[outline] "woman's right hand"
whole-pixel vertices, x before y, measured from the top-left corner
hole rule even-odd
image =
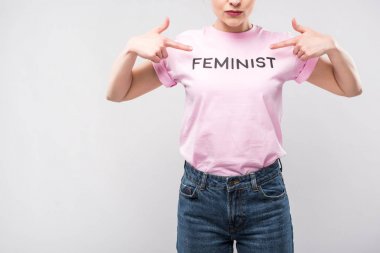
[[[132,37],[128,42],[126,47],[126,51],[134,52],[138,55],[143,58],[148,59],[154,62],[159,63],[162,58],[167,58],[168,54],[165,47],[170,47],[182,50],[188,51],[192,51],[192,47],[175,41],[164,36],[160,34],[167,29],[169,25],[169,19],[170,18],[166,17],[164,23],[160,26],[155,28],[144,34]]]

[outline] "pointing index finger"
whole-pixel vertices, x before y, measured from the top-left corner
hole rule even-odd
[[[297,37],[293,38],[287,40],[281,41],[277,43],[271,44],[270,48],[273,49],[274,49],[290,46],[294,46],[296,44],[297,38]]]
[[[165,43],[167,47],[170,47],[178,49],[187,51],[191,51],[193,49],[192,46],[187,45],[174,41],[170,39],[166,39]]]

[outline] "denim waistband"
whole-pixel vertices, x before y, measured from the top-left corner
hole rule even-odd
[[[232,187],[237,184],[251,182],[255,188],[263,182],[268,180],[276,176],[282,172],[282,164],[280,158],[277,158],[273,163],[254,172],[245,175],[231,176],[224,176],[211,174],[197,169],[187,161],[185,159],[184,166],[185,176],[198,185],[200,185],[202,189],[207,185],[214,187],[219,187],[221,188],[225,186]]]

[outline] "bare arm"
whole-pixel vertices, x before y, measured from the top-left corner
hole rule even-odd
[[[303,26],[297,23],[294,17],[292,21],[293,28],[301,34],[293,38],[270,45],[272,49],[290,46],[294,46],[293,53],[302,60],[306,60],[312,57],[320,57],[312,73],[307,80],[311,83],[319,87],[338,95],[348,97],[352,97],[360,95],[362,92],[362,88],[359,75],[355,65],[351,57],[340,47],[332,36],[320,33],[308,27]]]
[[[325,63],[325,71],[318,69],[310,76],[308,80],[309,82],[318,86],[330,86],[339,87],[340,89],[346,97],[352,97],[360,95],[362,92],[362,88],[359,75],[354,62],[350,55],[346,52],[339,46],[334,42],[334,47],[328,50],[326,54],[327,54],[329,59],[328,63]],[[326,78],[326,76],[329,77],[331,78]]]
[[[132,74],[133,80],[129,90],[126,95],[122,99],[122,101],[127,101],[136,98],[140,96],[161,86],[162,85],[152,65],[151,61],[147,60],[137,66],[132,70]]]
[[[121,101],[125,97],[131,86],[133,80],[133,76],[132,69],[136,61],[137,55],[136,53],[129,51],[120,54],[113,65],[111,73],[111,78],[107,93],[107,100],[117,102]]]
[[[174,41],[161,35],[161,34],[169,25],[169,20],[167,17],[163,24],[140,36],[133,36],[128,43],[125,49],[118,57],[113,65],[106,98],[111,101],[120,102],[130,100],[148,92],[160,86],[161,83],[153,67],[152,62],[158,63],[163,58],[169,57],[165,47],[170,47],[182,50],[191,51],[192,47]],[[145,62],[135,67],[134,66],[137,56],[147,59]]]

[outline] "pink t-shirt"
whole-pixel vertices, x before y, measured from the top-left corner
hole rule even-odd
[[[157,63],[152,63],[159,79],[165,87],[172,87],[179,83],[185,88],[186,100],[179,141],[180,145],[179,151],[183,158],[199,170],[212,174],[224,176],[242,175],[259,170],[287,154],[282,145],[281,119],[282,115],[282,89],[285,81],[293,80],[297,83],[302,83],[309,77],[315,67],[319,57],[311,58],[307,61],[303,61],[293,54],[293,46],[276,49],[270,49],[270,44],[294,37],[290,32],[272,32],[256,24],[248,31],[238,33],[224,32],[210,25],[197,29],[192,29],[181,32],[175,37],[175,41],[192,46],[193,51],[185,51],[167,47],[168,57]]]

